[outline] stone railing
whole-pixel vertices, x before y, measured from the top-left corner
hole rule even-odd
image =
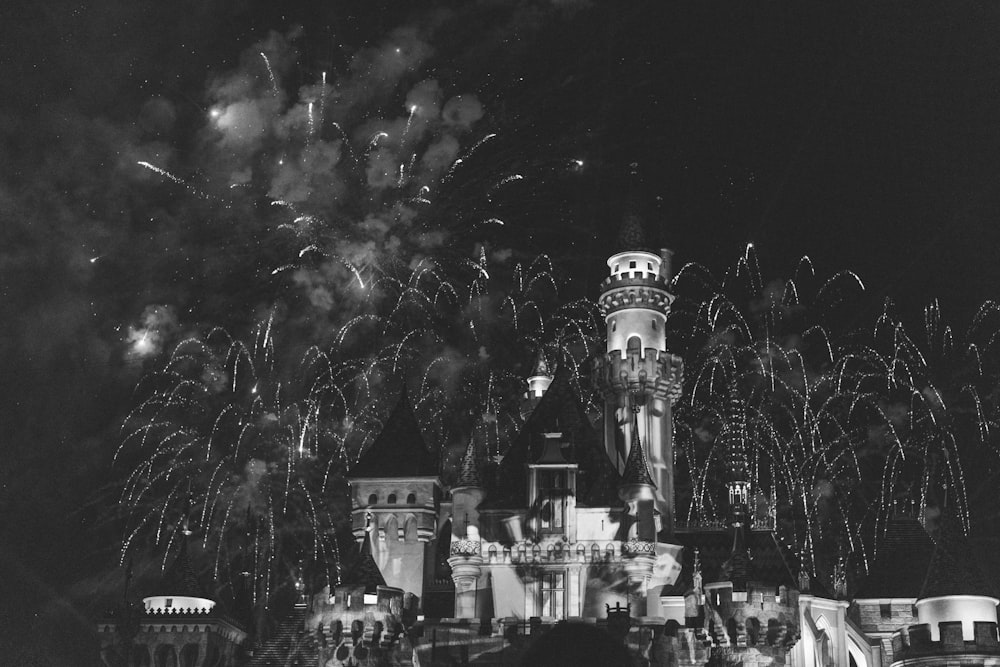
[[[453,556],[475,556],[480,554],[481,548],[481,544],[479,540],[458,539],[451,542],[450,553]]]
[[[651,555],[655,555],[655,549],[656,543],[650,541],[635,539],[631,539],[622,543],[621,551],[624,556]]]

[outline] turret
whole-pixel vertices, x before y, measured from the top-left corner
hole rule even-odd
[[[657,531],[655,501],[656,486],[649,472],[644,450],[639,439],[638,430],[633,423],[631,431],[632,439],[618,496],[626,503],[623,521],[626,533],[623,537],[622,551],[625,570],[628,577],[630,599],[637,603],[637,607],[649,610],[650,602],[647,598],[648,587],[656,560]],[[634,410],[634,419],[639,410]]]
[[[655,487],[655,504],[663,519],[663,528],[671,534],[673,526],[673,487],[672,406],[681,393],[682,363],[680,357],[668,353],[665,326],[674,296],[668,291],[670,251],[655,253],[645,249],[641,222],[637,216],[631,215],[625,219],[619,238],[619,251],[606,260],[611,274],[603,281],[599,304],[606,321],[607,352],[595,359],[594,377],[604,397],[605,447],[620,473],[624,473],[633,424],[637,425],[638,433]]]
[[[451,490],[453,503],[452,536],[448,561],[455,586],[455,604],[456,616],[460,618],[475,618],[482,559],[478,508],[485,495],[479,473],[474,442],[470,442],[466,450],[456,484]]]
[[[442,487],[438,474],[438,461],[426,445],[409,401],[404,384],[399,400],[375,441],[365,449],[349,473],[353,508],[352,514],[353,534],[360,543],[367,533],[369,516],[373,538],[372,554],[388,585],[422,598],[424,582],[433,576],[433,560]]]

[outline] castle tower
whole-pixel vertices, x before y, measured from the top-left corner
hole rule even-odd
[[[373,533],[372,554],[388,586],[422,597],[424,584],[433,574],[433,560],[442,490],[436,457],[427,448],[409,401],[405,384],[398,402],[378,437],[363,453],[349,473],[352,501],[352,529],[357,541],[362,542],[368,530],[369,516]]]
[[[665,324],[674,296],[666,290],[670,275],[670,251],[665,249],[656,254],[645,249],[641,224],[637,216],[630,215],[625,220],[619,239],[619,251],[606,260],[611,274],[603,281],[599,304],[606,321],[607,337],[607,353],[595,359],[595,379],[604,397],[605,446],[608,455],[623,474],[628,456],[627,446],[632,440],[633,424],[637,424],[639,441],[643,447],[655,488],[655,505],[662,518],[663,528],[673,534],[673,483],[672,406],[681,393],[682,359],[667,352]]]
[[[178,554],[150,595],[143,598],[141,606],[126,604],[121,612],[97,623],[103,663],[109,667],[121,665],[210,665],[233,667],[242,663],[247,635],[204,590],[194,572],[188,553],[188,531],[185,526]]]
[[[538,404],[551,384],[554,377],[550,367],[545,358],[544,352],[540,350],[537,356],[532,375],[527,378],[527,390],[523,396],[520,410],[522,419],[526,419]]]
[[[649,472],[644,450],[639,439],[638,430],[633,422],[631,433],[632,440],[619,493],[620,499],[626,503],[623,521],[626,527],[622,548],[625,569],[628,577],[630,603],[634,602],[636,607],[649,616],[649,602],[647,598],[647,589],[656,560],[657,527],[655,506],[656,500],[656,486]],[[638,414],[638,406],[633,406],[634,419]]]
[[[458,618],[475,618],[482,562],[478,507],[486,494],[480,478],[474,443],[470,441],[463,458],[459,476],[451,491],[453,504],[452,535],[448,561],[455,586],[455,613]]]
[[[934,538],[935,547],[920,594],[915,604],[917,624],[897,630],[892,637],[893,667],[908,667],[912,665],[943,664],[981,665],[1000,664],[1000,642],[998,638],[997,598],[987,593],[990,589],[971,553],[971,548],[956,518],[945,507],[937,534]]]

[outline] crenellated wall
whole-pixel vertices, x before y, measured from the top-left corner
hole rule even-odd
[[[902,667],[910,665],[936,664],[959,665],[1000,665],[1000,642],[998,638],[997,622],[974,621],[974,639],[966,640],[963,636],[962,620],[938,622],[936,630],[940,640],[932,640],[932,627],[926,623],[912,625],[893,632],[892,643],[894,658],[892,665]]]

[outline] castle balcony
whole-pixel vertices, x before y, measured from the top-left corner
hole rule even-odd
[[[605,396],[609,397],[639,394],[669,401],[673,405],[682,394],[683,360],[678,356],[652,348],[646,348],[642,351],[636,350],[627,350],[623,358],[615,352],[593,358],[594,379]]]

